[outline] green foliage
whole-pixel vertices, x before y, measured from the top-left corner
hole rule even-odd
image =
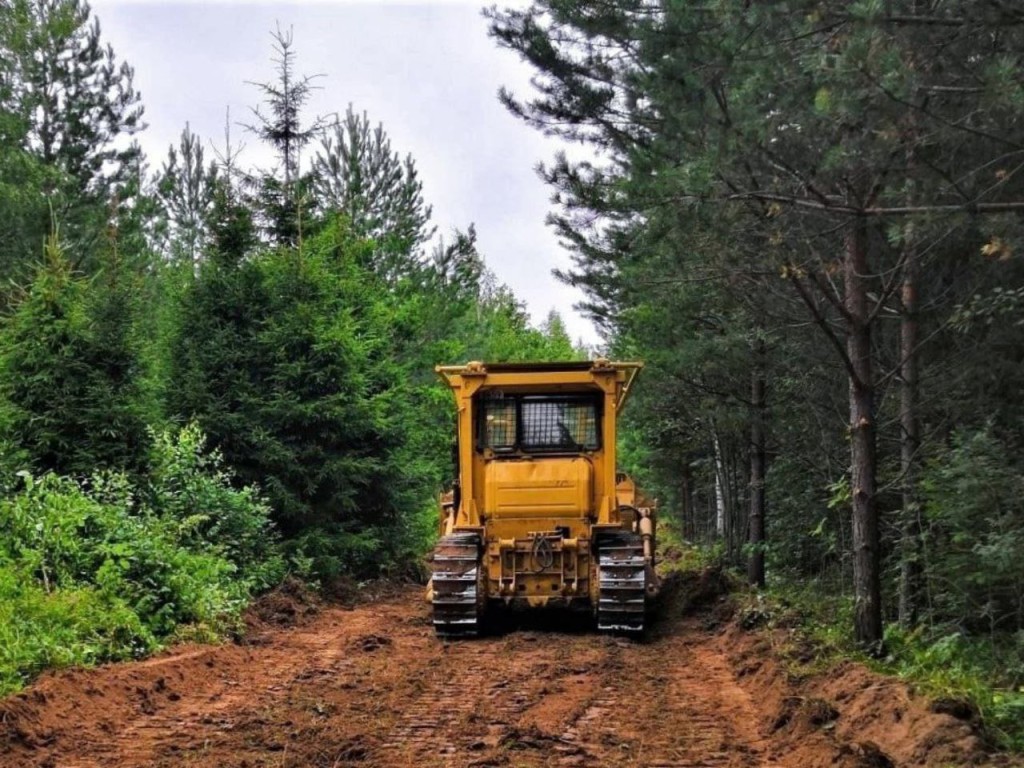
[[[848,630],[854,611],[854,601],[849,598],[825,601],[820,600],[822,591],[831,587],[828,583],[811,579],[791,580],[784,577],[777,580],[764,592],[751,597],[760,613],[768,620],[766,626],[796,628],[791,634],[795,644],[803,652],[795,654],[784,653],[789,659],[791,674],[798,677],[825,672],[836,663],[851,656],[860,661],[869,661],[851,640]]]
[[[49,592],[7,563],[0,563],[0,696],[17,690],[41,671],[49,668],[134,658],[158,647],[157,641],[135,612],[119,599],[93,586],[76,586]]]
[[[161,519],[177,522],[177,539],[189,549],[200,550],[215,543],[214,551],[235,566],[234,578],[249,592],[259,592],[276,585],[284,575],[284,567],[278,552],[278,536],[271,522],[271,508],[255,486],[236,487],[233,474],[225,467],[221,453],[206,449],[206,437],[193,422],[176,433],[164,432],[154,436],[149,483],[145,488],[144,503]]]
[[[930,464],[922,480],[929,527],[926,542],[926,577],[930,581],[931,602],[935,620],[975,629],[994,630],[1024,630],[1024,563],[1020,555],[1024,548],[1024,477],[1014,452],[994,434],[992,425],[977,431],[961,430],[954,434],[950,448]]]
[[[256,122],[247,128],[273,149],[277,157],[278,167],[271,171],[263,171],[246,179],[247,185],[255,190],[252,200],[259,215],[260,222],[269,242],[276,245],[293,246],[301,242],[303,226],[302,220],[308,207],[306,197],[311,180],[301,172],[301,151],[324,127],[324,120],[319,118],[309,125],[303,125],[302,110],[311,95],[315,76],[298,76],[294,70],[296,53],[293,49],[293,31],[283,32],[279,26],[273,34],[276,74],[275,82],[254,83],[262,95],[262,105],[251,110]]]
[[[250,594],[276,584],[287,567],[325,583],[342,575],[420,577],[421,557],[436,533],[437,493],[451,481],[452,399],[432,370],[440,362],[581,359],[556,311],[535,327],[521,302],[486,269],[473,225],[436,240],[414,161],[394,151],[384,129],[350,109],[307,174],[300,157],[322,124],[302,120],[313,79],[295,76],[291,35],[277,31],[277,79],[259,87],[265,112],[255,111],[255,131],[277,154],[278,168],[253,174],[239,167],[229,141],[217,164],[207,166],[199,139],[187,129],[154,178],[129,136],[140,127],[141,111],[130,68],[116,60],[84,0],[16,0],[0,4],[0,265],[5,315],[0,332],[0,629],[0,680],[11,687],[44,666],[129,657],[178,636],[213,637],[231,623]],[[41,265],[36,251],[51,231]]]
[[[45,233],[49,219],[42,191],[52,171],[22,147],[21,142],[13,139],[23,132],[23,123],[15,115],[5,112],[3,96],[0,92],[0,136],[7,140],[0,140],[0,221],[6,222],[0,238],[0,307],[6,307],[12,296],[11,283],[19,284],[29,275]],[[3,79],[0,74],[0,90]]]
[[[182,625],[197,625],[217,634],[231,628],[250,594],[278,582],[284,572],[267,506],[252,488],[235,489],[216,455],[203,453],[203,436],[192,425],[175,434],[156,435],[153,475],[140,484],[124,473],[99,473],[82,482],[50,473],[37,478],[25,471],[17,473],[22,487],[0,501],[0,616],[7,641],[0,656],[0,685],[9,690],[45,666],[95,662],[137,655],[151,650]]]
[[[956,307],[950,322],[961,332],[969,331],[972,327],[980,324],[989,325],[996,323],[1003,323],[1024,326],[1024,286],[1006,289],[997,285],[985,296],[976,294],[963,304]]]
[[[983,639],[973,638],[958,632],[943,635],[919,631],[907,632],[891,626],[886,633],[886,646],[890,654],[883,667],[888,671],[894,671],[916,684],[923,692],[932,697],[964,702],[977,713],[984,728],[1003,747],[1024,752],[1024,637],[1020,633],[995,636]]]
[[[46,257],[28,291],[2,329],[0,353],[0,412],[5,441],[26,455],[36,470],[81,475],[105,468],[138,470],[143,466],[147,449],[139,342],[135,334],[138,288],[134,278],[111,259],[108,269],[91,283],[76,275],[54,236],[46,248]]]
[[[200,260],[210,237],[210,220],[213,213],[215,195],[219,184],[219,171],[215,163],[206,164],[201,139],[186,126],[181,135],[178,146],[171,146],[159,174],[156,184],[156,191],[163,213],[166,242],[163,249],[171,263],[185,264],[191,271]]]
[[[533,127],[594,150],[581,160],[560,153],[542,171],[554,194],[551,221],[572,254],[572,267],[558,277],[586,291],[585,308],[608,334],[614,355],[647,360],[643,384],[624,424],[627,460],[642,467],[654,493],[681,517],[688,540],[724,540],[730,561],[743,560],[757,490],[761,454],[768,456],[768,572],[826,580],[836,592],[859,591],[858,633],[877,641],[883,614],[980,629],[1019,625],[1018,575],[1011,561],[1021,520],[1003,490],[979,489],[973,508],[966,471],[955,477],[954,465],[976,465],[982,481],[1019,495],[1022,365],[1020,225],[1013,217],[1024,199],[1024,187],[1004,162],[1022,116],[1019,78],[1013,78],[1024,30],[1009,9],[993,10],[984,2],[933,5],[924,19],[920,3],[867,1],[659,3],[536,0],[522,7],[487,10],[492,37],[533,67],[533,91],[501,94],[506,107]],[[959,429],[977,430],[988,421],[997,426],[1006,459],[997,465],[943,441]],[[900,601],[876,594],[882,571],[902,586]],[[932,457],[946,470],[930,469],[923,489],[919,481],[924,457]],[[865,248],[851,248],[851,232],[866,230]],[[930,596],[914,591],[922,569]],[[766,451],[759,435],[767,422]]]
[[[883,673],[900,676],[926,697],[957,705],[976,714],[985,734],[1000,747],[1024,752],[1024,636],[1020,633],[1002,633],[979,638],[955,631],[927,630],[922,626],[909,631],[892,624],[885,630],[885,658],[867,657],[852,643],[847,630],[853,611],[852,600],[821,600],[822,591],[831,586],[815,581],[780,580],[766,593],[749,596],[740,609],[740,617],[753,616],[770,628],[785,627],[787,637],[796,650],[792,655],[790,674],[797,676],[828,673],[834,666],[852,658]],[[788,649],[785,644],[780,650],[785,657]]]
[[[142,110],[139,93],[134,89],[132,68],[117,59],[112,48],[102,43],[99,24],[85,0],[12,0],[0,6],[0,60],[5,60],[13,110],[22,120],[24,146],[47,170],[46,191],[51,213],[61,225],[65,236],[74,246],[79,265],[92,270],[93,247],[108,226],[112,197],[125,204],[137,196],[130,179],[140,154],[137,144],[126,139],[141,128]],[[30,230],[37,244],[50,222],[42,200],[37,198],[34,207],[43,211]]]
[[[403,373],[394,363],[390,314],[375,285],[376,278],[358,264],[361,245],[331,226],[302,252],[279,249],[235,265],[214,260],[205,266],[183,298],[182,319],[174,349],[176,389],[171,393],[172,412],[197,419],[244,482],[261,482],[284,533],[295,536],[310,527],[344,533],[362,543],[352,551],[366,550],[368,530],[393,528],[413,496],[416,478],[399,462],[405,439],[403,423],[412,404],[406,394]],[[350,549],[343,536],[334,536],[341,549]]]
[[[394,151],[382,125],[372,126],[367,114],[358,115],[349,104],[343,119],[335,122],[323,139],[312,165],[313,190],[320,218],[327,221],[343,215],[357,237],[373,240],[376,245],[372,254],[373,269],[377,274],[392,282],[407,274],[418,263],[418,250],[431,236],[434,230],[429,224],[432,209],[423,200],[422,187],[413,157],[402,158]]]
[[[51,239],[46,251],[46,262],[39,269],[28,294],[5,325],[0,361],[0,385],[3,389],[5,439],[26,451],[41,468],[68,471],[87,469],[75,454],[78,442],[86,433],[79,403],[87,398],[85,383],[88,367],[84,352],[88,342],[88,324],[84,304],[85,283],[74,276],[55,241]]]

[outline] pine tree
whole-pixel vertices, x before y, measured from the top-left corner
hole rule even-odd
[[[0,305],[5,305],[8,299],[8,281],[20,282],[30,274],[29,268],[37,256],[49,223],[49,216],[43,191],[60,174],[50,173],[29,150],[29,107],[19,98],[20,82],[13,52],[16,48],[18,29],[13,7],[0,6],[0,68],[0,218],[5,224],[0,230],[0,283]]]
[[[181,135],[178,146],[170,147],[156,182],[157,196],[169,225],[167,255],[172,262],[189,264],[195,272],[198,268],[210,237],[210,222],[218,180],[218,166],[214,163],[206,164],[201,140],[187,124]]]
[[[416,266],[417,250],[429,240],[434,231],[429,225],[431,209],[423,200],[422,188],[413,159],[408,154],[403,160],[391,147],[390,141],[381,124],[372,127],[366,113],[358,116],[349,105],[343,121],[336,122],[325,137],[313,162],[313,190],[320,217],[344,216],[355,234],[376,241],[375,269],[392,283]]]
[[[736,253],[760,257],[763,275],[782,274],[823,335],[847,377],[850,446],[857,640],[877,649],[882,629],[876,446],[883,361],[879,355],[880,322],[911,249],[900,253],[895,227],[880,224],[900,217],[961,214],[954,226],[969,227],[969,216],[1024,210],[1019,183],[1009,172],[990,179],[983,170],[1020,145],[1012,131],[1020,86],[1007,79],[1018,36],[1019,16],[1007,6],[975,3],[925,14],[918,3],[859,4],[810,2],[787,5],[728,2],[709,8],[676,3],[656,7],[626,1],[601,4],[538,2],[526,10],[490,11],[493,34],[537,68],[537,96],[524,102],[504,93],[505,104],[538,128],[599,147],[609,163],[573,163],[562,157],[546,171],[561,207],[553,221],[576,252],[576,268],[566,276],[590,291],[590,309],[616,330],[622,308],[630,309],[628,267],[649,259],[650,238],[675,211],[713,209],[720,219],[742,227],[743,240],[716,226],[722,244]],[[722,274],[727,281],[756,271],[750,261],[733,260]],[[934,217],[918,222],[937,241],[944,236]],[[979,66],[981,51],[996,65]],[[772,290],[772,281],[761,279],[758,290]],[[984,93],[1004,94],[987,102]]]
[[[46,191],[55,220],[59,222],[66,241],[85,267],[105,229],[105,215],[115,188],[130,178],[139,150],[135,143],[124,141],[143,127],[139,93],[133,87],[133,68],[118,61],[111,47],[102,45],[100,26],[85,0],[13,0],[0,11],[5,19],[0,40],[0,59],[8,59],[17,109],[27,120],[26,146],[44,166],[53,170]]]

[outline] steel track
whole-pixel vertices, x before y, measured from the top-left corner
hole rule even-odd
[[[624,531],[603,534],[598,542],[598,564],[599,596],[597,612],[597,627],[599,631],[613,633],[641,634],[645,627],[646,601],[646,573],[642,541],[639,535]]]
[[[444,638],[475,637],[480,633],[482,596],[479,591],[481,540],[477,533],[455,533],[441,538],[434,550],[432,586],[433,625],[437,636]]]

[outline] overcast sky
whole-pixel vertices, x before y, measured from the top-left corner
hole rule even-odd
[[[309,105],[309,115],[343,113],[349,103],[384,126],[396,151],[413,155],[440,233],[476,223],[480,248],[490,268],[525,302],[536,323],[554,307],[563,315],[571,335],[593,344],[597,338],[592,326],[571,308],[581,295],[556,281],[550,270],[570,262],[544,221],[550,192],[533,170],[539,161],[550,159],[558,145],[511,116],[495,97],[501,84],[526,94],[531,70],[512,52],[498,48],[487,35],[480,3],[461,0],[403,3],[374,0],[319,0],[315,2],[155,2],[151,0],[90,0],[106,40],[135,70],[136,86],[142,93],[148,127],[139,139],[154,168],[159,166],[186,123],[210,145],[222,147],[227,108],[234,123],[246,121],[260,94],[246,81],[273,81],[271,30],[293,28],[298,72],[323,75]],[[231,139],[249,145],[242,161],[261,162],[254,139],[235,123]]]

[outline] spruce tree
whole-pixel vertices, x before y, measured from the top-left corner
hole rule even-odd
[[[302,170],[302,149],[323,130],[325,120],[319,117],[309,124],[304,126],[302,111],[309,99],[317,76],[298,75],[295,71],[295,55],[292,31],[284,32],[279,28],[272,34],[274,41],[274,62],[277,68],[277,81],[254,84],[262,94],[264,111],[258,106],[252,109],[254,120],[247,128],[276,152],[278,161],[277,168],[248,177],[248,183],[261,216],[261,225],[269,241],[281,245],[296,245],[299,240],[304,216],[308,216],[309,178]]]
[[[363,265],[369,245],[333,224],[308,242],[302,250],[278,247],[236,262],[230,255],[211,256],[183,297],[180,323],[173,349],[175,387],[168,392],[170,412],[183,419],[195,418],[243,481],[259,483],[271,501],[281,530],[318,559],[318,567],[329,573],[347,569],[373,570],[376,557],[393,541],[408,509],[416,507],[421,471],[403,461],[411,422],[406,377],[396,358],[395,307],[385,302],[378,278]]]
[[[8,442],[18,447],[35,469],[82,477],[102,469],[141,470],[147,450],[139,343],[135,333],[137,286],[114,256],[107,256],[107,268],[92,284],[76,273],[53,235],[46,245],[45,256],[25,296],[3,328],[3,350],[0,356],[0,378],[5,414],[3,424]]]

